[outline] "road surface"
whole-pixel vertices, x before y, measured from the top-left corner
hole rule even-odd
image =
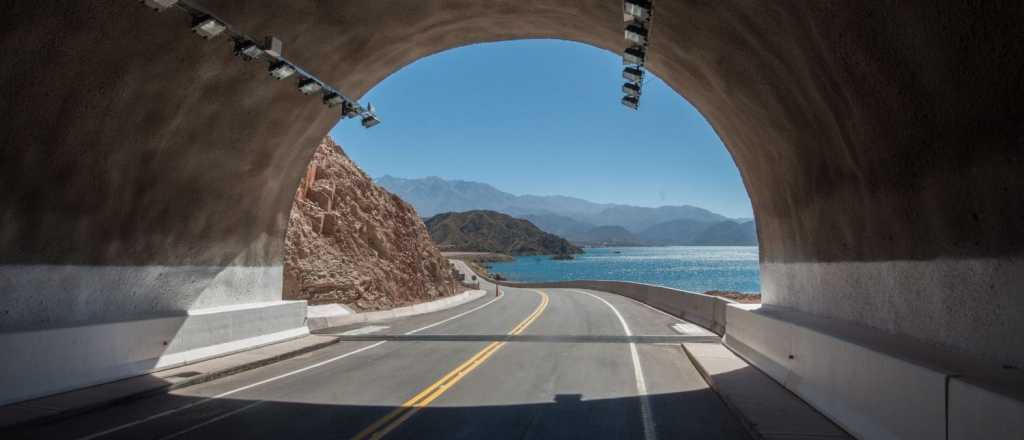
[[[129,402],[15,434],[27,438],[111,439],[230,438],[368,438],[520,439],[527,438],[635,439],[746,439],[744,430],[686,358],[678,343],[686,338],[707,338],[691,331],[696,327],[623,297],[601,292],[565,289],[502,289],[503,296],[495,297],[492,285],[484,283],[491,295],[450,310],[382,323],[326,330],[342,339],[338,344],[288,360],[169,393]]]

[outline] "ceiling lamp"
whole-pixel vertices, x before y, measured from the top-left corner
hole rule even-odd
[[[643,45],[647,44],[648,31],[642,24],[634,23],[626,26],[624,34],[626,40],[636,44]]]
[[[343,104],[346,101],[339,94],[331,92],[324,95],[323,100],[324,104],[332,108]]]
[[[322,85],[317,81],[313,79],[309,78],[304,78],[299,81],[298,85],[298,89],[302,94],[306,95],[310,95],[318,92],[322,90]]]
[[[636,46],[625,49],[623,57],[623,63],[627,65],[643,65],[645,62],[645,56],[646,54],[644,48],[640,46]]]
[[[380,120],[375,115],[371,114],[366,114],[362,119],[361,123],[364,128],[371,128],[379,124]]]
[[[236,43],[235,50],[235,54],[242,57],[247,61],[259,58],[263,55],[263,52],[258,45],[250,41],[240,41]]]
[[[142,0],[142,3],[146,6],[159,12],[167,9],[175,5],[179,0]]]
[[[272,64],[269,68],[269,72],[272,77],[279,80],[284,79],[290,76],[296,72],[295,68],[286,62],[282,61]]]
[[[651,14],[650,3],[646,1],[636,0],[624,0],[624,21],[645,21]]]
[[[624,96],[621,101],[623,105],[633,110],[637,110],[639,105],[639,98],[634,96]]]
[[[638,83],[642,81],[644,73],[641,69],[634,67],[626,67],[623,71],[623,78],[631,82]]]
[[[222,33],[227,28],[224,24],[211,17],[199,17],[196,21],[192,28],[194,32],[206,39],[210,39],[215,37]]]
[[[639,84],[629,83],[624,83],[622,87],[622,92],[629,96],[635,97],[639,97],[641,94],[641,89]]]

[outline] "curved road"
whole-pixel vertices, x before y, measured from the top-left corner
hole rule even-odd
[[[746,438],[746,433],[696,371],[680,348],[681,340],[708,337],[672,328],[682,321],[615,294],[567,289],[502,289],[503,296],[495,298],[492,285],[486,286],[491,294],[466,305],[440,312],[377,324],[327,330],[343,340],[335,345],[278,363],[198,385],[104,409],[21,433],[24,437],[88,439],[185,438],[445,438],[474,439],[571,438],[602,439]]]

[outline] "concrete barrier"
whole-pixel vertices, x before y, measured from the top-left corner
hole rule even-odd
[[[856,437],[875,439],[1014,439],[1024,431],[1024,386],[1018,370],[993,368],[991,364],[966,357],[918,340],[843,321],[822,318],[789,308],[742,304],[712,296],[640,283],[598,280],[577,280],[561,282],[501,282],[502,286],[529,288],[567,288],[597,290],[625,296],[704,327],[722,336],[727,346]]]
[[[0,365],[0,404],[11,403],[161,370],[307,335],[309,330],[304,325],[306,301],[273,301],[193,310],[181,315],[70,327],[0,333],[0,345],[4,353],[4,360]]]
[[[310,306],[311,311],[306,323],[311,331],[354,324],[380,321],[423,314],[443,310],[461,305],[479,298],[487,293],[483,290],[470,290],[457,295],[433,301],[389,310],[361,313],[319,314],[317,308],[323,306]]]
[[[570,288],[596,290],[613,293],[630,298],[701,326],[719,335],[725,334],[727,316],[726,307],[733,302],[723,298],[659,286],[632,282],[601,280],[581,280],[577,281],[526,283],[500,282],[503,286],[529,288]]]
[[[771,308],[767,306],[741,308],[733,306],[727,309],[729,324],[724,340],[728,347],[813,406],[857,438],[872,439],[945,439],[945,390],[947,377],[952,373],[908,356],[902,356],[884,349],[884,341],[870,341],[878,337],[865,328],[842,328],[839,324],[797,315],[801,312]]]

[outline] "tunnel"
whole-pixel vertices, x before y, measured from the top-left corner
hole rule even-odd
[[[1024,365],[1024,177],[1024,26],[1024,4],[1019,2],[658,0],[653,22],[648,67],[705,116],[735,160],[752,203],[758,232],[765,316],[810,327],[832,325],[984,370],[1019,371]],[[281,301],[283,242],[293,195],[316,145],[342,115],[297,92],[291,82],[270,80],[264,66],[234,57],[229,39],[203,39],[191,33],[189,17],[171,11],[155,12],[133,1],[44,1],[11,3],[0,19],[4,62],[0,69],[4,120],[0,153],[0,330],[12,345],[14,335],[178,316],[193,311]],[[351,2],[202,0],[193,2],[250,34],[279,36],[287,57],[355,98],[418,58],[465,45],[514,39],[551,38],[577,41],[619,54],[625,48],[620,0],[440,0]],[[93,383],[155,367],[134,361],[105,366]],[[38,385],[0,399],[7,402],[61,390]],[[175,322],[157,332],[173,335],[183,323]]]

